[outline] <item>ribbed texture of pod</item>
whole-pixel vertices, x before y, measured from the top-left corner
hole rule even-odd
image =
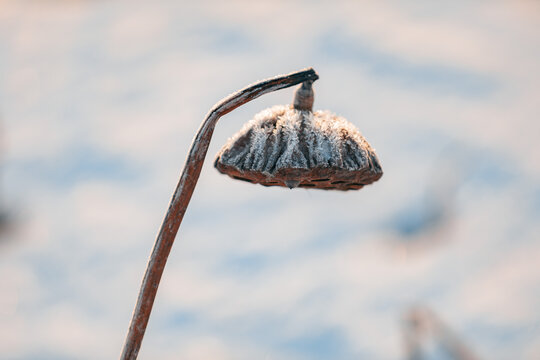
[[[345,190],[358,189],[379,179],[382,175],[382,170],[374,150],[356,128],[343,118],[326,111],[300,111],[291,106],[276,106],[259,113],[249,122],[224,146],[217,156],[215,166],[219,171],[234,178],[268,186],[279,186]]]

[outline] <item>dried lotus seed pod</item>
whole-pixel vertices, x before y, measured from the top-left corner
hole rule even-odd
[[[285,106],[274,106],[259,113],[240,130],[219,152],[214,163],[217,170],[236,179],[268,186],[275,186],[345,190],[355,190],[379,180],[383,172],[374,150],[356,128],[343,118],[326,111],[312,111],[313,99],[312,81],[306,81],[298,88],[295,94],[293,105]]]

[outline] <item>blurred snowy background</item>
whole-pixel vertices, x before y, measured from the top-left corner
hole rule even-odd
[[[411,306],[426,305],[482,359],[540,359],[540,3],[533,1],[371,2],[290,2],[70,1],[42,1],[0,1],[0,126],[1,132],[0,359],[113,359],[119,356],[147,260],[194,134],[208,109],[222,97],[257,80],[313,66],[317,72],[315,109],[329,109],[353,122],[377,151],[385,173],[380,181],[357,192],[328,192],[298,189],[266,188],[232,180],[212,169],[213,158],[226,140],[257,112],[269,106],[291,102],[292,88],[266,95],[229,114],[218,124],[202,174],[168,263],[140,355],[140,359],[413,359],[405,340],[404,319]],[[449,359],[435,335],[414,359]]]

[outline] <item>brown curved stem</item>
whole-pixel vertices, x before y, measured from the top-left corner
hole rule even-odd
[[[207,115],[194,139],[181,176],[162,224],[147,266],[122,353],[120,359],[125,360],[133,360],[137,357],[146,328],[162,274],[176,235],[192,195],[200,174],[215,126],[219,118],[240,106],[266,93],[289,87],[310,80],[317,80],[318,76],[314,70],[311,68],[258,82],[228,96],[216,104]]]

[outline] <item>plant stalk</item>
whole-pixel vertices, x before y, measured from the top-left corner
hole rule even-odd
[[[162,224],[149,259],[129,328],[120,360],[135,360],[139,352],[165,265],[177,233],[199,177],[215,126],[220,118],[238,107],[264,94],[292,86],[307,81],[316,81],[319,77],[314,70],[311,68],[276,77],[258,82],[230,95],[214,105],[205,118],[194,139],[179,181]]]

